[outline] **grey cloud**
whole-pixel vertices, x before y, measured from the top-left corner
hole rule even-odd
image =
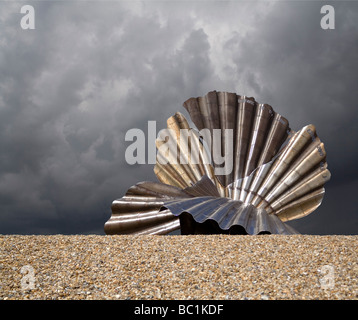
[[[337,203],[344,201],[344,192],[355,186],[358,173],[355,165],[357,137],[355,126],[358,114],[355,110],[357,73],[355,54],[357,47],[357,30],[354,13],[358,10],[356,3],[335,3],[337,27],[336,31],[322,31],[319,26],[321,4],[272,2],[247,3],[217,2],[154,3],[102,2],[33,2],[36,12],[36,31],[23,31],[19,26],[19,6],[15,3],[0,3],[0,18],[4,26],[0,34],[0,210],[0,233],[101,233],[104,222],[109,218],[111,202],[122,195],[132,185],[139,181],[156,179],[152,165],[128,166],[123,155],[128,144],[123,138],[129,128],[140,128],[146,133],[148,120],[157,120],[157,131],[166,126],[166,119],[178,111],[187,114],[181,104],[189,97],[202,95],[213,89],[237,92],[254,96],[257,100],[269,103],[289,120],[294,130],[311,122],[316,124],[319,136],[325,141],[333,177],[327,188],[327,196],[317,214],[293,223],[300,231],[314,233],[353,233],[356,217],[354,200],[348,200],[346,214],[350,226],[342,223],[335,228]]]
[[[147,120],[162,120],[161,126],[182,101],[181,93],[185,85],[181,73],[177,71],[185,67],[187,50],[192,51],[188,72],[203,59],[208,48],[203,30],[186,32],[184,36],[174,28],[163,28],[154,13],[147,17],[128,12],[128,16],[123,17],[125,10],[120,5],[116,5],[117,11],[106,10],[100,5],[92,4],[84,10],[80,3],[72,5],[36,3],[37,30],[30,34],[25,32],[14,25],[8,29],[10,35],[15,28],[17,41],[4,47],[1,69],[2,98],[3,104],[1,123],[1,148],[6,151],[1,158],[1,232],[76,232],[90,227],[101,233],[104,221],[94,227],[90,221],[108,218],[111,201],[123,194],[129,186],[141,180],[155,179],[152,165],[130,167],[125,163],[124,154],[125,149],[124,134],[129,128],[138,127],[145,131]],[[206,78],[199,67],[197,77]],[[197,50],[191,47],[199,44],[204,47]],[[167,107],[167,112],[163,113],[163,106]],[[184,39],[184,46],[178,43]],[[197,78],[196,87],[201,82]],[[14,8],[8,14],[14,14]]]

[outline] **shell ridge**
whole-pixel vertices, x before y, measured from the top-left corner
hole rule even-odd
[[[211,203],[217,202],[217,205],[225,201],[224,198],[208,197],[196,197],[194,198],[186,199],[182,199],[170,201],[165,201],[162,206],[162,208],[166,208],[170,210],[175,216],[179,216],[181,213],[186,212],[190,213],[194,218],[202,216],[206,217],[207,207],[211,207]]]
[[[216,222],[222,230],[228,230],[234,226],[242,226],[248,234],[257,234],[261,232],[282,233],[278,227],[285,228],[285,224],[282,223],[275,228],[270,225],[270,217],[264,209],[257,209],[249,204],[244,204],[240,201],[237,201],[226,198],[200,197],[199,198],[165,201],[162,207],[170,210],[175,216],[179,216],[184,213],[189,213],[197,223],[203,223],[206,221],[211,220]]]

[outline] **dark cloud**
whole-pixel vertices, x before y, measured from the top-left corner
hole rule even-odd
[[[336,9],[336,29],[325,31],[320,28],[320,2],[174,2],[36,2],[32,4],[36,12],[36,30],[23,31],[20,26],[22,2],[1,2],[0,7],[0,133],[0,233],[103,233],[103,225],[110,215],[110,204],[136,182],[156,179],[152,165],[130,166],[125,162],[124,152],[129,144],[124,138],[127,129],[140,128],[146,133],[148,120],[157,120],[157,131],[166,126],[166,119],[177,111],[186,113],[181,104],[189,97],[202,95],[213,89],[231,91],[254,96],[257,100],[271,104],[275,110],[288,118],[293,129],[297,130],[308,123],[314,123],[326,147],[332,179],[327,185],[327,193],[322,205],[313,215],[292,223],[299,231],[316,234],[333,233],[357,233],[357,201],[348,195],[357,189],[357,113],[356,109],[358,74],[356,56],[358,41],[356,18],[358,4],[353,2],[330,2]]]

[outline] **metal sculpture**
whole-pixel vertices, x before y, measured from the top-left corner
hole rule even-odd
[[[271,106],[256,102],[254,98],[238,95],[234,93],[212,91],[204,96],[187,100],[184,105],[197,129],[191,128],[182,113],[177,113],[167,120],[168,133],[166,139],[158,138],[156,144],[158,151],[154,171],[160,182],[141,182],[131,187],[124,196],[112,203],[112,216],[104,225],[105,234],[167,234],[180,228],[182,234],[207,234],[218,233],[241,234],[293,234],[298,232],[283,222],[307,216],[321,204],[325,192],[324,185],[330,178],[330,173],[327,168],[325,149],[313,125],[309,125],[296,132],[290,129],[287,119],[274,111]],[[221,133],[218,139],[214,139],[216,133]]]

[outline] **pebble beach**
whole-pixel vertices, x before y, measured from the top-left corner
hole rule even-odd
[[[160,300],[175,299],[252,300],[303,299],[358,300],[358,236],[265,235],[253,236],[230,235],[150,236],[119,235],[115,236],[89,235],[44,235],[38,236],[0,235],[0,299],[5,300],[42,299],[40,300],[67,299],[75,300],[84,299],[127,299]]]

